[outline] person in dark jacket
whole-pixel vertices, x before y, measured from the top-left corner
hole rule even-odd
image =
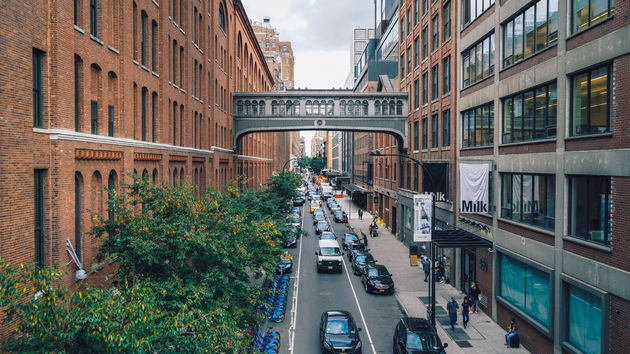
[[[431,266],[430,261],[428,258],[423,256],[422,261],[421,260],[423,270],[425,275],[424,282],[428,282],[428,279],[430,274],[430,270]]]
[[[449,315],[450,322],[451,328],[454,332],[454,325],[456,324],[457,320],[457,314],[459,307],[458,303],[457,302],[452,296],[450,301],[447,304],[447,311]]]
[[[477,314],[479,300],[480,290],[477,285],[476,282],[472,282],[469,292],[469,296],[471,300],[471,304],[472,310],[471,308],[471,313]]]
[[[469,313],[471,304],[469,298],[467,297],[465,297],[462,304],[462,313],[463,327],[466,328],[469,321]]]

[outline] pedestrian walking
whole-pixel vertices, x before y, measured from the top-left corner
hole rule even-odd
[[[451,302],[450,300],[447,304],[447,311],[449,315],[451,328],[454,332],[454,325],[456,324],[457,320],[457,315],[459,306],[456,300],[452,297],[451,298]]]
[[[368,243],[367,235],[363,232],[361,232],[363,238],[364,246],[367,247]]]
[[[358,213],[359,219],[360,220],[362,220],[363,213],[362,209],[359,209]]]
[[[469,297],[465,297],[462,304],[462,315],[463,327],[466,328],[469,321],[469,314],[471,303],[469,299]]]
[[[478,309],[479,297],[479,296],[481,292],[479,288],[476,283],[477,282],[472,282],[469,292],[469,296],[471,300],[471,313],[477,314]]]
[[[514,342],[518,342],[517,326],[514,318],[512,318],[510,323],[507,328],[507,332],[505,335],[505,344],[509,347],[518,347],[518,343],[512,343]],[[516,337],[516,340],[512,338]]]
[[[430,261],[427,257],[423,256],[422,261],[421,260],[423,270],[425,275],[424,282],[428,282],[428,280],[430,273]]]

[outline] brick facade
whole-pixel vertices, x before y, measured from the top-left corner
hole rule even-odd
[[[158,183],[190,184],[221,189],[240,172],[250,177],[250,187],[258,187],[270,175],[274,141],[271,135],[255,134],[245,137],[238,155],[232,151],[232,91],[269,91],[274,83],[240,1],[190,1],[176,2],[143,0],[98,2],[97,27],[91,26],[89,1],[79,1],[78,21],[75,26],[73,2],[9,1],[2,4],[0,23],[0,48],[4,54],[0,69],[4,74],[0,76],[0,135],[2,139],[0,153],[0,200],[4,206],[0,212],[0,257],[12,263],[32,263],[35,259],[34,234],[34,170],[44,170],[43,205],[43,260],[46,267],[57,266],[73,275],[73,265],[64,266],[70,259],[65,249],[66,238],[76,245],[75,222],[75,182],[80,190],[80,254],[89,278],[99,278],[91,270],[99,242],[86,235],[91,225],[91,210],[107,218],[107,194],[103,189],[111,182],[118,188],[122,182],[129,182],[129,173],[147,174]],[[42,52],[42,125],[38,128],[33,128],[33,73],[32,56],[35,49]],[[240,34],[247,49],[238,49],[236,37]],[[0,327],[0,337],[6,335],[7,326]],[[113,129],[110,129],[110,112],[113,112]],[[64,283],[74,284],[72,275]],[[222,6],[224,18],[218,18]],[[75,62],[78,85],[75,80]]]

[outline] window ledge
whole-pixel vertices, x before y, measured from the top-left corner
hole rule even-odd
[[[90,39],[94,41],[100,45],[102,46],[104,45],[103,41],[99,39],[100,38],[94,36],[90,34]]]
[[[503,143],[499,145],[500,148],[503,147],[519,146],[524,145],[542,143],[556,142],[557,138],[545,138],[547,139],[542,139],[523,141],[519,142],[507,143]]]
[[[612,137],[614,133],[610,132],[605,133],[587,134],[586,135],[574,136],[565,137],[565,141],[568,140],[576,140],[592,138]]]
[[[494,77],[495,75],[495,73],[492,73],[487,77],[473,83],[468,85],[469,86],[462,87],[460,90],[460,92],[467,89],[479,84],[489,79]]]
[[[582,30],[576,32],[566,37],[566,41],[568,41],[573,38],[583,34],[593,28],[595,28],[607,22],[612,20],[615,16],[616,15],[612,15],[598,23],[590,26]]]
[[[180,32],[185,35],[185,31],[180,27],[179,28]]]
[[[504,222],[515,226],[523,228],[540,233],[553,237],[555,237],[555,232],[551,230],[546,229],[529,224],[511,220],[497,215],[498,222],[499,221]]]
[[[563,240],[578,244],[605,252],[610,253],[612,252],[612,247],[607,245],[599,244],[594,242],[579,238],[571,236],[565,235],[567,236],[563,236]]]
[[[495,146],[493,145],[486,145],[484,146],[478,146],[466,147],[462,147],[458,150],[463,151],[477,150],[484,149],[492,148]]]
[[[519,61],[503,67],[499,72],[500,73],[501,73],[513,67],[528,61],[529,60],[536,57],[541,54],[555,47],[557,47],[557,42],[533,54],[526,58],[519,60]],[[504,59],[501,59],[501,65],[503,60]]]
[[[160,77],[158,73],[154,71],[151,71],[152,75],[158,78]]]
[[[82,34],[85,34],[85,31],[83,29],[76,25],[74,25],[74,29],[78,32]]]
[[[478,16],[472,21],[468,23],[463,25],[460,31],[460,33],[464,31],[473,24],[485,14],[491,8],[495,6],[495,3],[492,4]]]
[[[179,88],[180,91],[184,93],[186,93],[186,90],[182,88]]]
[[[173,85],[174,88],[179,90],[179,88],[174,82]]]
[[[110,45],[108,45],[107,48],[111,51],[119,55],[120,55],[120,54],[119,50],[118,50]]]
[[[138,61],[134,59],[133,62],[135,65],[139,65],[139,62]]]
[[[170,80],[167,82],[170,87],[172,84]]]
[[[141,65],[141,68],[147,72],[150,72],[150,69],[144,65]]]
[[[157,1],[156,0],[152,0],[153,4],[158,8],[160,7]]]

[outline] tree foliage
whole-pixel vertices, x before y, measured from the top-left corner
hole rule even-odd
[[[323,161],[320,157],[305,157],[300,160],[300,166],[304,167],[309,166],[310,166],[315,174],[320,174],[321,170],[325,167],[325,163]]]
[[[104,239],[98,260],[117,261],[116,284],[108,289],[85,287],[67,289],[60,285],[64,274],[54,269],[39,269],[31,265],[12,265],[0,260],[0,307],[4,307],[5,321],[16,324],[16,333],[4,342],[2,349],[12,351],[57,352],[107,352],[114,351],[133,352],[162,351],[204,352],[242,352],[250,341],[248,333],[260,319],[256,309],[263,304],[264,289],[251,280],[273,271],[281,253],[278,243],[288,204],[300,182],[297,176],[285,172],[272,177],[265,191],[240,190],[234,182],[223,194],[210,190],[198,197],[194,188],[157,187],[146,180],[135,179],[133,184],[125,185],[121,194],[116,194],[109,208],[116,214],[113,221],[96,216],[91,235]]]

